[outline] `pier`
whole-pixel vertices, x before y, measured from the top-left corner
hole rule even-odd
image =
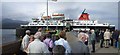
[[[3,54],[2,55],[10,54],[14,55],[13,54],[19,55],[20,53],[21,40],[17,41],[16,41],[5,44],[1,46],[0,45],[0,49],[2,46],[2,52]],[[76,44],[78,44],[77,41],[78,41],[77,34],[79,33],[72,31],[66,33],[67,40],[73,51],[75,52],[79,51],[76,49],[79,48]],[[99,43],[96,43],[96,47],[95,45],[96,48],[95,53],[90,53],[94,55],[95,54],[113,54],[111,55],[117,54],[115,55],[119,54],[118,49],[113,47],[106,48],[102,47],[104,48],[100,48]],[[88,45],[90,50],[91,50],[91,45]]]

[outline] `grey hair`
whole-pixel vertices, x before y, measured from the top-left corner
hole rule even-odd
[[[26,30],[26,33],[30,33],[30,30]]]
[[[78,35],[78,37],[81,41],[82,38],[85,34],[86,33],[80,32]]]

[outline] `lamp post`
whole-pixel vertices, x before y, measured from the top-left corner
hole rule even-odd
[[[47,1],[47,12],[46,10],[47,14],[47,31],[48,29],[48,0]]]
[[[47,15],[47,31],[48,29],[48,2],[49,0],[47,0],[47,11],[46,9]],[[55,2],[58,0],[50,0]]]

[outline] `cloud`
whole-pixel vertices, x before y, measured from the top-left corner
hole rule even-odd
[[[8,3],[3,3],[2,5],[2,9],[3,13],[2,11],[3,17],[4,18],[9,18],[21,20],[23,19],[26,20],[32,19],[31,18],[40,16],[41,11],[42,12],[45,12],[46,6],[45,7],[44,3],[25,3],[27,2],[23,3],[19,3],[13,2],[11,3],[12,2]]]

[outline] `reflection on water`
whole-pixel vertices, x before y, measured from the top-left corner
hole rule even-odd
[[[13,41],[17,40],[16,39],[16,30],[14,29],[2,29],[2,43],[7,43]],[[0,42],[1,42],[1,41],[0,40]]]

